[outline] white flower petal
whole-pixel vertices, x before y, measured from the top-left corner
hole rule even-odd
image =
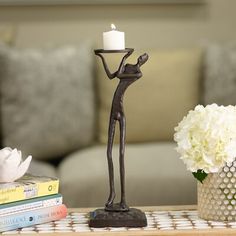
[[[228,162],[232,162],[236,156],[236,106],[219,106],[215,104],[205,106],[200,105],[196,106],[194,110],[190,111],[186,117],[185,116],[175,129],[174,139],[178,145],[176,149],[180,154],[183,161],[186,165],[188,170],[193,171],[193,172],[201,169],[208,173],[216,172]]]
[[[7,157],[6,162],[10,165],[15,166],[19,166],[19,165],[21,162],[22,161],[21,152],[19,153],[17,149],[13,149],[10,155]]]
[[[11,154],[12,150],[11,148],[7,147],[0,150],[0,161],[2,162],[3,161]]]
[[[30,155],[24,162],[21,163],[22,159],[21,155],[22,157],[21,151],[16,150],[18,149],[5,148],[1,150],[0,151],[0,183],[3,182],[12,182],[21,177],[25,174],[28,168],[32,158]]]
[[[25,174],[29,167],[30,163],[32,159],[32,156],[28,156],[26,160],[20,164],[18,168],[15,176],[14,179],[15,180],[20,178]]]

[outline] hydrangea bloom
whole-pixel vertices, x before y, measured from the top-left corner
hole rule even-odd
[[[195,172],[198,170],[202,170],[206,173],[211,173],[216,172],[227,163],[231,163],[236,157],[236,106],[219,106],[215,104],[205,106],[200,105],[196,106],[194,110],[191,110],[188,114],[178,125],[175,130],[174,140],[178,143],[177,150],[181,155],[181,158],[186,165],[188,170]]]

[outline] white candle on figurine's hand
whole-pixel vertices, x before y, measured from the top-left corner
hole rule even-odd
[[[115,26],[116,25],[112,24],[111,25],[112,30],[107,32],[104,32],[103,35],[103,46],[104,50],[121,50],[125,49],[125,36],[124,32],[117,31]]]

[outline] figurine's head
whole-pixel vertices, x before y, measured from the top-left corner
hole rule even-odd
[[[142,65],[147,61],[149,57],[147,53],[142,54],[144,55],[139,56],[138,60],[138,64],[141,66]]]

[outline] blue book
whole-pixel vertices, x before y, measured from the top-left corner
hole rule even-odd
[[[45,223],[53,221],[59,220],[66,217],[67,215],[67,210],[66,206],[62,204],[62,205],[32,210],[33,211],[29,211],[13,214],[8,215],[1,217],[0,218],[0,232],[1,232],[18,229],[19,228],[28,227],[33,225]]]

